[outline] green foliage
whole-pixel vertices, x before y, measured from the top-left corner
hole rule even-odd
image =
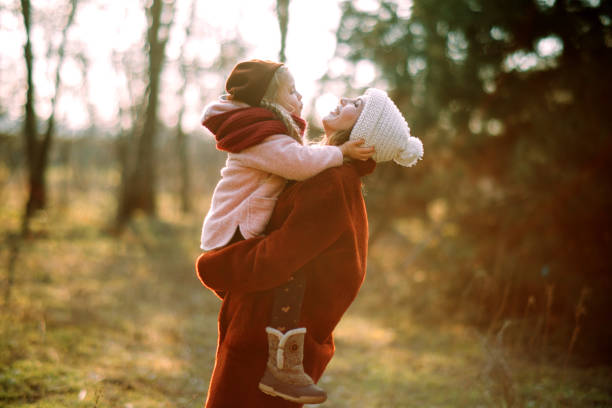
[[[375,172],[367,186],[373,224],[390,225],[380,217],[425,219],[432,230],[454,229],[453,235],[440,234],[436,244],[421,251],[415,266],[435,271],[444,281],[451,297],[469,289],[468,282],[488,280],[493,282],[482,296],[473,297],[475,311],[499,309],[505,284],[510,281],[509,300],[501,314],[511,317],[520,317],[529,296],[537,296],[542,308],[545,285],[555,285],[553,309],[558,328],[575,326],[574,311],[581,289],[591,289],[583,322],[590,332],[589,341],[581,344],[583,354],[608,352],[612,333],[606,322],[609,308],[608,294],[612,287],[608,274],[612,265],[608,252],[612,244],[612,180],[606,167],[612,158],[612,116],[608,113],[612,82],[607,79],[612,68],[611,2],[521,0],[508,2],[471,0],[446,1],[415,0],[407,13],[405,2],[381,1],[377,12],[361,11],[354,2],[344,2],[338,35],[338,55],[355,63],[367,59],[376,65],[382,83],[408,119],[413,134],[425,141],[425,159],[413,170],[385,168]],[[435,201],[446,204],[445,214],[436,227],[426,211]],[[487,325],[493,317],[491,312],[475,321]]]
[[[0,375],[0,400],[7,401],[17,401],[21,400],[34,401],[55,393],[71,393],[77,391],[74,387],[74,385],[78,376],[75,372],[64,367],[59,367],[54,363],[26,360],[21,360],[4,370]]]

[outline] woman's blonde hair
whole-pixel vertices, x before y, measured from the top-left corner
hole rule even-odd
[[[350,129],[340,130],[333,133],[329,136],[324,136],[322,140],[321,140],[319,144],[324,145],[339,146],[343,144],[349,140],[352,129],[352,126]],[[347,156],[343,157],[343,162],[346,163],[351,161],[351,158]]]
[[[324,138],[322,142],[327,145],[339,146],[343,144],[349,140],[352,129],[352,127],[349,129],[341,130],[333,133],[329,136]]]
[[[275,72],[272,78],[260,103],[260,106],[272,111],[277,117],[286,127],[289,135],[301,144],[303,144],[303,140],[298,126],[293,119],[288,111],[283,106],[278,103],[278,93],[282,85],[288,83],[291,78],[288,68],[284,66],[280,66]]]

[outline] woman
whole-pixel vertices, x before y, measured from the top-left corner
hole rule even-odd
[[[423,156],[422,142],[410,135],[408,126],[396,106],[383,91],[371,88],[358,99],[342,99],[338,108],[323,119],[327,143],[337,145],[349,139],[363,139],[376,150],[372,160],[351,162],[325,171],[307,180],[290,185],[280,196],[267,228],[267,236],[241,241],[217,251],[201,254],[196,263],[197,273],[203,284],[215,292],[224,294],[219,317],[219,336],[215,366],[206,403],[207,408],[234,408],[245,407],[278,408],[300,407],[300,404],[269,396],[260,391],[257,384],[266,369],[275,364],[294,373],[304,372],[317,382],[334,352],[333,330],[357,294],[365,276],[368,230],[366,210],[361,191],[361,177],[372,172],[376,162],[392,160],[409,167]],[[309,329],[288,343],[294,348],[281,351],[285,362],[267,361],[268,340],[264,331],[273,303],[274,289],[290,281],[295,276],[303,276],[305,284],[298,325]]]

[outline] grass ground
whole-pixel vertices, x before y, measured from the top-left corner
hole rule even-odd
[[[113,210],[110,195],[101,191],[87,191],[73,195],[59,206],[38,216],[33,225],[34,237],[24,243],[18,260],[11,302],[0,314],[0,407],[119,407],[124,408],[199,407],[203,404],[214,359],[218,300],[198,283],[192,267],[198,251],[200,215],[182,216],[173,210],[175,204],[169,199],[161,200],[160,220],[137,218],[120,238],[105,233],[103,228]],[[480,332],[454,323],[429,325],[414,321],[395,308],[372,308],[384,295],[376,285],[376,276],[371,273],[357,299],[336,330],[337,352],[320,383],[329,391],[329,400],[320,408],[391,407],[504,407],[512,400],[519,407],[612,407],[612,369],[604,367],[594,368],[563,367],[555,363],[530,360],[506,353],[503,349],[484,347]],[[0,232],[4,238],[18,227],[20,196],[4,191],[0,203]],[[0,257],[0,274],[5,277],[8,253],[4,244]]]

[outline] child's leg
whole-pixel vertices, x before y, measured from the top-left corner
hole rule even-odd
[[[278,330],[283,333],[298,327],[301,311],[301,307],[305,290],[305,277],[303,273],[298,272],[287,282],[283,285],[278,287],[274,290],[274,301],[269,322],[269,326]]]
[[[325,401],[327,397],[325,391],[315,385],[311,377],[304,372],[303,365],[303,354],[306,329],[298,327],[305,288],[305,277],[303,273],[297,273],[285,284],[274,290],[274,301],[271,313],[269,326],[266,330],[268,338],[268,360],[264,374],[259,384],[259,388],[265,393],[299,403],[320,403]]]

